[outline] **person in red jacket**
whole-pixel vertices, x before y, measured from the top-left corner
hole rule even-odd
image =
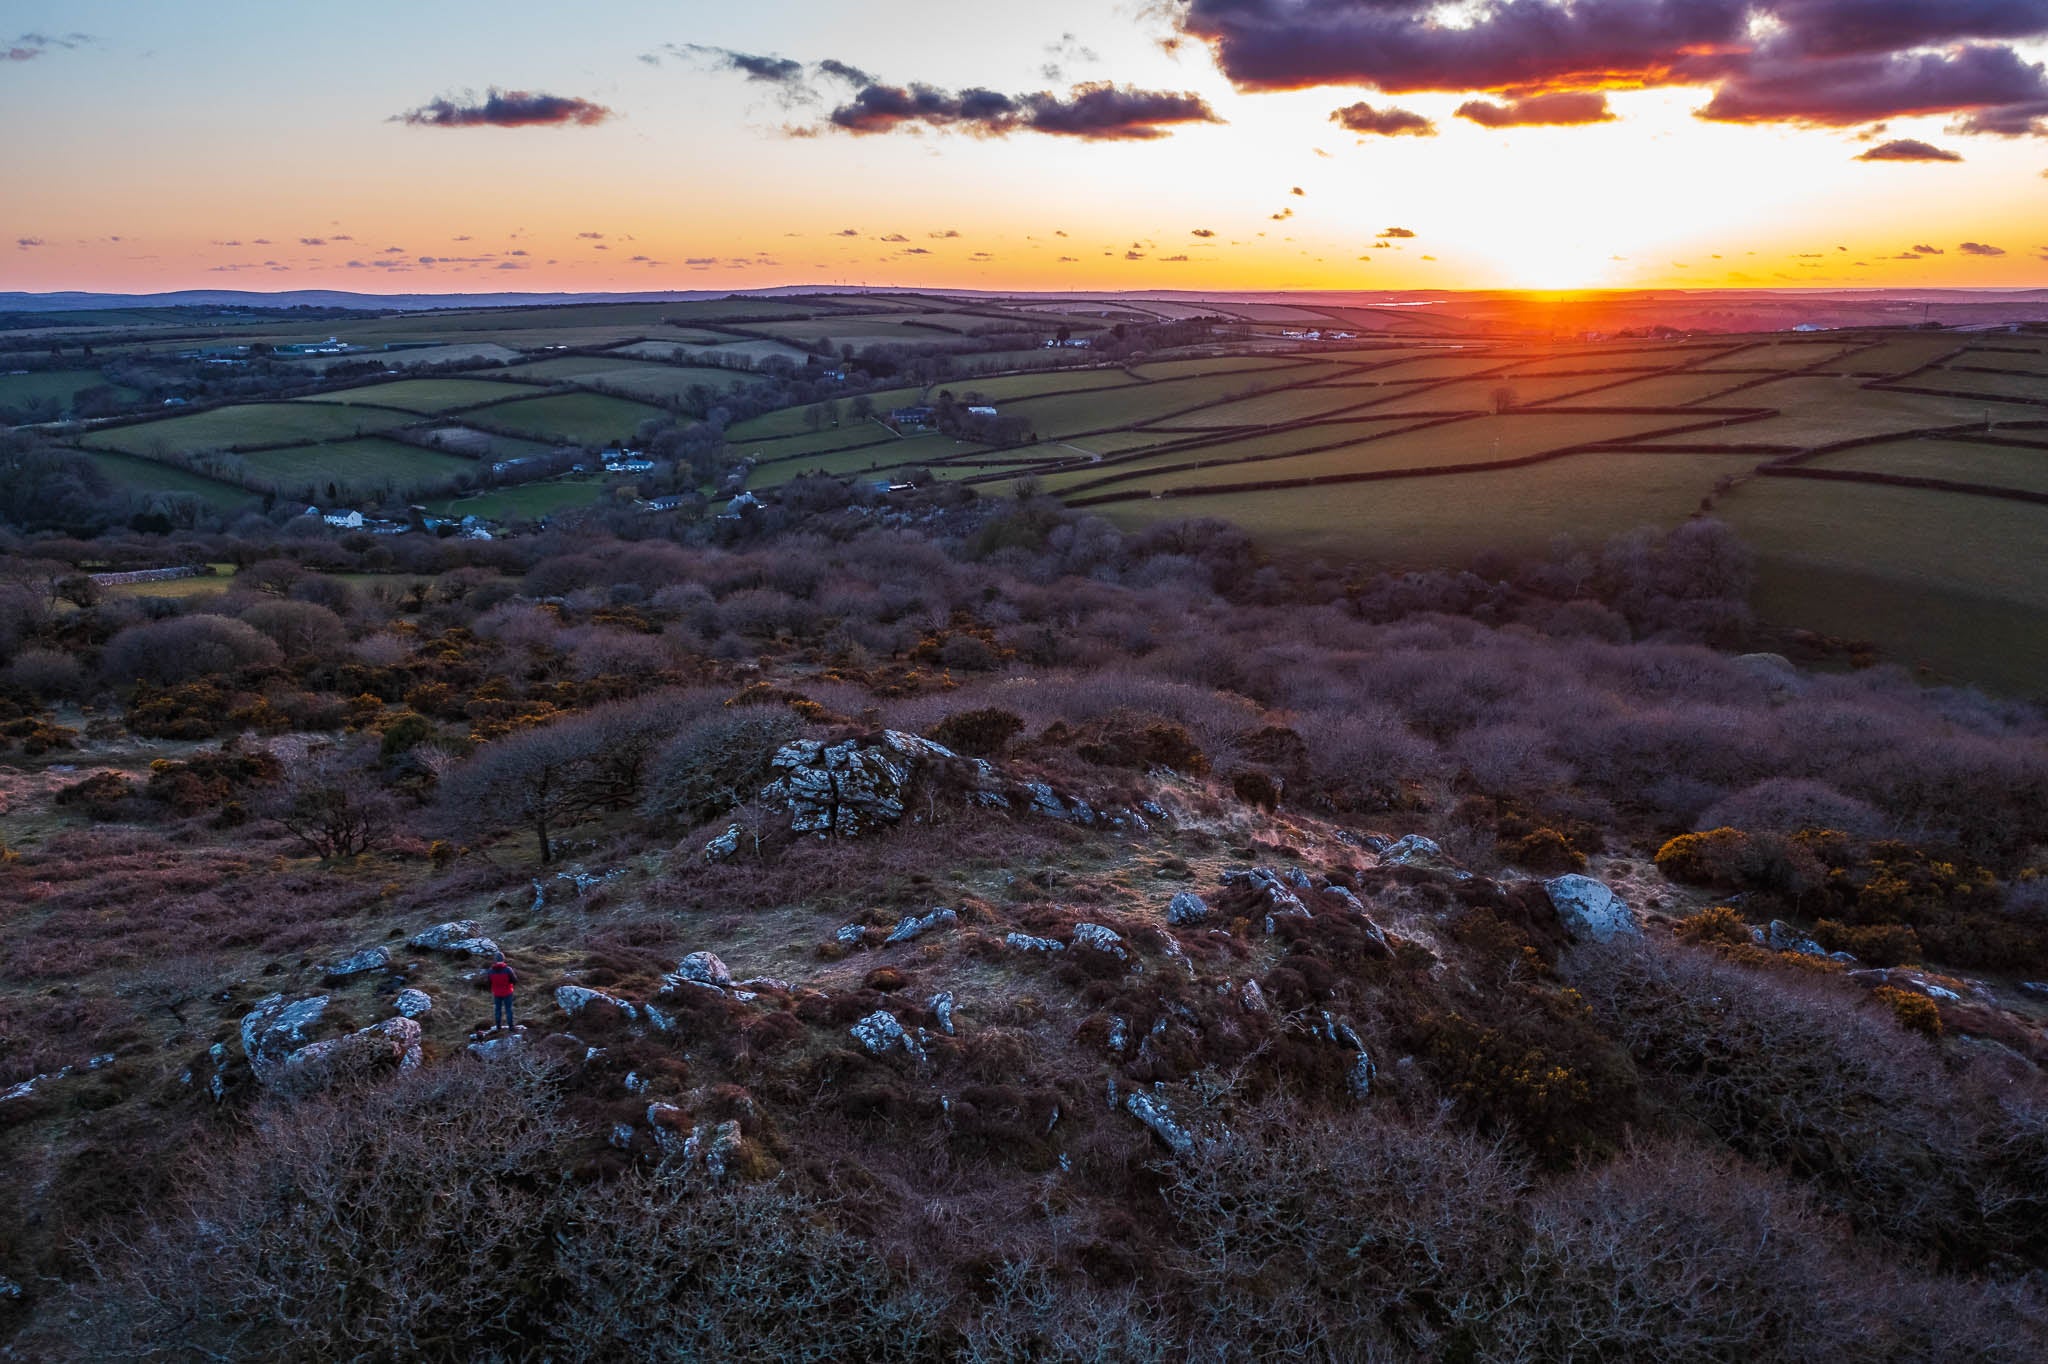
[[[510,1028],[514,1025],[513,1010],[517,981],[517,974],[501,956],[488,970],[487,974],[494,1002],[494,1027]]]

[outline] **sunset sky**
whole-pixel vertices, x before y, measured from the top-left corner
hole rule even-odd
[[[2048,0],[1195,0],[1191,3],[645,2],[180,3],[0,2],[0,290],[346,289],[380,292],[700,289],[843,283],[996,289],[2030,286],[2048,284]]]

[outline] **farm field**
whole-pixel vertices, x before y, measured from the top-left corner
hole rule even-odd
[[[1088,391],[1128,386],[1136,382],[1121,369],[1046,371],[1036,373],[950,381],[934,386],[934,392],[951,391],[962,402],[980,398],[997,403],[1072,391]]]
[[[476,471],[475,460],[423,449],[392,440],[372,438],[246,453],[238,457],[253,480],[276,486],[281,492],[311,486],[316,494],[329,483],[344,493],[364,493],[388,488],[399,490],[435,483]]]
[[[1823,455],[1804,462],[1806,467],[1850,470],[1982,484],[1987,486],[2048,493],[2048,448],[2029,449],[1983,444],[1960,440],[1922,439],[1868,446]]]
[[[2048,660],[2048,508],[1978,496],[1883,486],[1775,478],[1752,479],[1721,500],[1717,511],[1752,544],[1759,555],[1758,609],[1764,616],[1845,637],[1874,640],[1908,663],[1924,661],[1941,674],[2040,691]]]
[[[806,424],[806,408],[800,406],[783,409],[737,423],[728,430],[728,440],[736,443],[810,433],[810,428]],[[906,387],[869,394],[873,410],[878,415],[886,415],[892,408],[913,405],[921,401],[924,390],[920,387]]]
[[[114,450],[134,454],[187,453],[201,450],[314,442],[373,434],[411,423],[415,419],[406,412],[329,403],[284,402],[239,405],[90,432],[79,442],[89,448]]]
[[[809,357],[809,352],[779,341],[720,337],[708,332],[699,332],[679,340],[654,340],[638,342],[617,348],[612,354],[628,357],[658,360],[686,360],[714,354],[740,359],[753,363],[773,357],[781,357],[801,366]]]
[[[558,480],[490,491],[434,504],[433,508],[438,514],[458,518],[469,515],[512,522],[537,519],[574,507],[590,506],[600,496],[605,482],[600,477]]]
[[[1439,477],[1316,486],[1222,495],[1186,495],[1105,505],[1093,511],[1120,525],[1138,526],[1162,520],[1209,516],[1233,520],[1262,542],[1305,552],[1339,554],[1381,565],[1408,567],[1462,563],[1486,548],[1536,554],[1561,532],[1589,541],[1646,524],[1672,525],[1690,514],[1717,478],[1749,467],[1741,456],[1586,454],[1531,467]]]
[[[2048,374],[2029,374],[2010,372],[1997,374],[1943,367],[1922,372],[1908,382],[1916,386],[2031,400],[2048,406]]]
[[[0,407],[14,406],[36,400],[52,400],[67,408],[77,393],[85,389],[104,384],[106,380],[97,371],[54,370],[21,374],[0,374]],[[132,390],[122,389],[123,394],[132,394]]]
[[[657,362],[625,360],[613,357],[580,356],[558,358],[506,369],[507,377],[619,390],[638,398],[669,400],[682,397],[693,385],[723,391],[741,387],[752,377],[743,371],[706,367],[682,367]]]
[[[388,369],[399,370],[435,365],[511,363],[521,359],[521,352],[494,341],[414,347],[367,356],[360,355],[308,357],[294,361],[297,367],[313,373],[323,373],[338,366],[361,363],[364,359],[376,359]]]
[[[115,484],[145,495],[158,493],[189,494],[221,511],[233,511],[256,504],[258,496],[239,487],[176,467],[117,452],[77,451],[78,456],[94,465]]]
[[[371,385],[325,393],[312,397],[293,400],[302,403],[335,403],[393,408],[428,415],[516,397],[532,391],[526,386],[466,378],[423,378]]]
[[[880,423],[846,421],[840,425],[801,435],[740,442],[731,447],[735,454],[755,457],[765,462],[777,461],[793,456],[896,441],[900,438]]]
[[[1983,421],[1988,412],[1994,421],[2030,420],[2042,415],[2039,409],[2023,404],[1948,398],[1864,388],[1859,380],[1833,377],[1806,377],[1775,380],[1729,394],[1722,405],[1779,409],[1781,416],[1728,428],[1724,434],[1706,433],[1683,438],[1688,441],[1761,442],[1808,446],[1853,438]]]
[[[1640,406],[1674,406],[1711,401],[1742,383],[1744,377],[1722,373],[1696,373],[1683,372],[1639,378],[1614,387],[1602,389],[1586,401],[1607,405]],[[1746,406],[1747,389],[1729,394],[1726,403],[1717,405]]]
[[[661,409],[623,399],[591,393],[567,393],[522,400],[493,407],[475,418],[535,439],[560,440],[589,446],[615,441],[629,441],[640,423],[665,415]]]

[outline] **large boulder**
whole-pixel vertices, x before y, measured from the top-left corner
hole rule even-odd
[[[473,919],[445,922],[423,931],[409,940],[409,945],[415,948],[494,959],[500,957],[500,949],[495,941],[483,935],[482,925]]]
[[[361,950],[338,962],[329,965],[324,968],[324,975],[331,979],[348,977],[386,969],[390,966],[391,958],[389,950],[381,945]]]
[[[322,1020],[329,1001],[325,994],[287,1000],[282,994],[272,994],[258,1002],[241,1020],[240,1033],[244,1052],[259,1082],[270,1085],[282,1078],[292,1055],[312,1040],[308,1035]]]
[[[395,1017],[348,1034],[307,1045],[286,1058],[281,1069],[269,1083],[299,1087],[310,1087],[385,1070],[411,1070],[421,1065],[421,1026],[411,1018]]]
[[[693,987],[722,991],[733,986],[733,978],[727,965],[714,953],[707,951],[696,951],[682,958],[675,972],[665,976],[662,994],[674,994],[686,988]]]
[[[1562,923],[1573,937],[1605,944],[1620,936],[1640,936],[1641,930],[1630,907],[1606,885],[1593,877],[1569,873],[1544,882],[1544,888]]]
[[[1173,896],[1167,911],[1167,923],[1178,926],[1198,923],[1209,917],[1209,906],[1200,896],[1190,891],[1182,891]]]
[[[917,1038],[908,1033],[893,1015],[884,1010],[877,1010],[864,1017],[848,1031],[870,1055],[880,1056],[899,1048],[918,1060],[924,1060],[925,1052]]]
[[[857,837],[900,822],[905,817],[920,779],[941,763],[962,761],[951,749],[914,735],[886,729],[876,737],[845,740],[829,745],[816,740],[801,740],[780,748],[770,761],[777,778],[761,791],[761,799],[785,808],[796,831],[827,837]]]
[[[885,939],[885,945],[889,945],[912,941],[935,928],[956,926],[958,922],[958,912],[949,908],[939,908],[924,916],[905,915]]]
[[[409,1018],[417,1018],[431,1011],[433,1007],[432,998],[425,992],[415,988],[407,988],[399,991],[394,1000],[394,1007],[400,1015]]]
[[[563,1012],[574,1018],[594,1008],[600,1016],[615,1015],[629,1021],[638,1020],[639,1009],[627,1000],[600,990],[570,984],[558,987],[555,992],[556,1003]]]

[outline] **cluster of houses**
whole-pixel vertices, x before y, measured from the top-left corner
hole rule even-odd
[[[359,530],[375,535],[397,535],[415,531],[458,538],[488,540],[494,538],[485,519],[470,514],[459,518],[432,516],[422,506],[409,507],[410,520],[368,517],[357,509],[332,509],[324,511],[315,505],[306,507],[303,515],[317,518],[332,527],[342,530]]]
[[[1324,331],[1319,329],[1301,330],[1288,329],[1281,332],[1282,338],[1312,341],[1333,340],[1348,340],[1355,339],[1356,334],[1348,331]]]

